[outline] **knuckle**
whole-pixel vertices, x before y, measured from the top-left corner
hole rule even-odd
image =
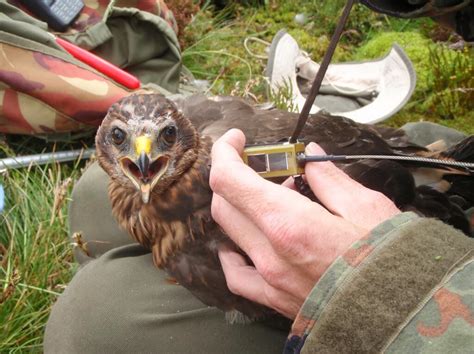
[[[389,217],[395,215],[399,210],[392,201],[381,192],[371,190],[366,194],[364,198],[364,202],[365,208],[369,211],[373,212],[373,217],[378,221],[382,221]]]
[[[270,220],[268,224],[270,225],[269,236],[271,240],[272,244],[277,252],[283,255],[286,255],[291,252],[295,239],[295,229],[297,226],[294,222],[290,222],[284,217],[282,217],[277,220]]]
[[[275,263],[267,260],[265,261],[257,262],[256,266],[258,271],[262,276],[269,284],[274,285],[275,283],[281,275],[281,272],[279,272],[277,267]]]
[[[279,291],[271,286],[264,288],[264,295],[270,305],[271,303],[273,307],[275,307],[280,308],[281,296],[280,291]]]
[[[368,194],[367,192],[366,201],[367,205],[368,204],[375,209],[376,208],[382,208],[393,204],[390,199],[380,192],[371,190]]]
[[[277,289],[281,289],[288,285],[287,278],[287,273],[285,270],[283,265],[278,262],[267,262],[265,263],[261,262],[257,268],[258,271],[268,284],[273,287]]]
[[[382,193],[377,191],[372,191],[372,199],[373,199],[375,203],[381,203],[386,204],[391,201]]]
[[[228,289],[234,294],[239,295],[240,295],[240,288],[239,284],[236,280],[236,278],[232,275],[226,275],[226,280]]]
[[[264,296],[268,304],[279,312],[283,314],[294,314],[298,313],[299,307],[295,306],[295,305],[292,301],[288,301],[288,294],[285,290],[281,290],[277,288],[270,286],[266,286],[263,291],[264,291]]]

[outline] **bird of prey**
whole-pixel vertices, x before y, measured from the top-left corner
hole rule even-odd
[[[110,177],[109,192],[113,213],[120,225],[137,241],[152,252],[155,265],[163,269],[207,305],[216,306],[236,318],[235,314],[243,314],[243,318],[253,320],[273,315],[272,310],[233,294],[228,289],[217,254],[218,247],[223,246],[240,251],[212,219],[210,209],[212,192],[209,186],[210,153],[213,142],[230,128],[239,128],[245,133],[248,143],[277,142],[290,136],[297,120],[297,114],[276,110],[261,110],[236,97],[208,98],[201,95],[173,102],[161,95],[153,93],[137,93],[129,96],[112,105],[97,132],[96,146],[99,163]],[[386,194],[403,210],[414,210],[428,216],[436,216],[469,234],[470,226],[462,210],[474,204],[473,180],[466,172],[449,169],[433,169],[431,175],[424,166],[409,165],[405,167],[396,162],[369,160],[340,165],[346,172],[361,183]],[[440,153],[410,143],[403,132],[394,129],[358,124],[348,119],[320,113],[310,116],[302,133],[302,140],[318,142],[329,154],[376,154],[438,156],[455,159],[459,156],[468,160],[473,158],[474,136],[450,150]],[[415,179],[421,179],[435,187],[416,185]]]

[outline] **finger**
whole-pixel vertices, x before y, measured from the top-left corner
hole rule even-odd
[[[213,145],[211,153],[213,161],[216,160],[220,162],[238,161],[241,162],[242,160],[241,156],[244,149],[245,143],[245,136],[241,130],[237,129],[230,129],[216,141]]]
[[[264,259],[267,263],[275,259],[275,255],[269,241],[258,227],[249,220],[246,216],[241,213],[225,200],[217,194],[213,194],[211,209],[212,217],[232,240],[252,259],[257,266],[260,261]]]
[[[234,208],[224,199],[214,193],[211,210],[213,218],[222,228],[229,237],[249,256],[258,272],[276,289],[288,290],[289,285],[294,290],[300,290],[301,293],[308,289],[298,289],[296,284],[307,283],[305,277],[318,273],[318,269],[314,266],[316,257],[310,253],[311,260],[307,261],[310,265],[303,267],[304,271],[292,272],[293,279],[288,279],[289,271],[292,266],[291,262],[285,262],[284,258],[280,258],[275,252],[269,240],[249,219]],[[318,259],[318,265],[322,262]]]
[[[217,140],[212,147],[212,161],[210,175],[210,185],[212,190],[227,199],[231,199],[235,196],[238,196],[242,191],[247,190],[248,187],[253,185],[253,190],[258,190],[268,183],[253,170],[242,162],[241,153],[243,149],[245,138],[240,130],[232,129]]]
[[[310,284],[311,288],[315,281],[324,273],[328,266],[354,242],[367,232],[350,223],[344,222],[338,217],[328,214],[330,219],[318,220],[319,225],[316,232],[314,223],[300,218],[295,220],[288,219],[289,230],[286,238],[278,235],[274,228],[279,228],[273,223],[268,224],[271,234],[267,236],[256,225],[224,199],[218,195],[214,193],[211,208],[212,216],[225,232],[252,260],[257,269],[267,281],[276,289],[285,290],[291,284],[292,288],[302,294],[310,290],[305,287]],[[288,279],[288,270],[292,267],[296,267],[300,270],[292,275],[293,279]],[[307,230],[302,232],[295,227],[299,223],[309,226]],[[324,247],[324,252],[320,252],[314,247]],[[327,222],[330,227],[325,227]]]
[[[286,179],[281,185],[293,190],[297,191],[297,188],[294,182],[294,178],[292,177],[290,177]]]
[[[255,185],[251,183],[238,194],[224,192],[222,198],[215,197],[216,202],[226,200],[225,207],[215,204],[213,209],[217,214],[224,215],[229,212],[233,215],[242,215],[232,220],[217,216],[216,220],[219,224],[227,222],[234,224],[238,219],[241,224],[245,218],[252,224],[266,237],[277,254],[283,257],[291,258],[303,256],[305,248],[309,247],[315,242],[315,238],[330,234],[335,228],[334,224],[341,221],[318,204],[311,202],[305,197],[296,192],[285,187],[268,182],[269,186],[262,186],[258,189],[254,189]],[[242,227],[242,233],[235,233],[227,231],[234,238],[240,234],[243,236],[235,241],[247,252],[251,252],[255,242],[254,238],[248,237],[253,234]],[[248,184],[242,179],[233,181],[232,186]],[[314,222],[307,222],[311,220],[317,220],[318,227],[316,232]],[[239,224],[234,228],[237,232]],[[230,212],[231,207],[234,212]]]
[[[232,160],[236,162],[242,162],[241,156],[245,145],[245,137],[243,134],[243,132],[237,129],[231,129],[222,136],[213,146],[212,152],[214,160],[218,161],[223,160],[224,162],[228,162]],[[291,189],[296,190],[292,177],[288,177],[282,184],[282,185]]]
[[[228,199],[233,199],[234,195],[238,195],[243,191],[248,191],[250,186],[253,190],[245,194],[251,194],[265,186],[275,186],[275,184],[267,181],[262,178],[252,169],[243,163],[241,156],[245,142],[245,137],[241,131],[237,129],[231,129],[214,143],[212,150],[212,164],[210,180],[212,190]],[[294,190],[294,183],[288,178],[283,185],[288,187]]]
[[[267,283],[254,267],[247,265],[245,259],[238,253],[228,250],[219,250],[218,254],[219,256],[229,290],[233,293],[244,297],[248,299],[274,309],[290,319],[295,318],[302,303],[300,300],[285,292],[276,290]]]
[[[298,284],[307,284],[307,278],[313,279],[314,275],[322,273],[321,267],[326,264],[325,257],[317,257],[305,246],[297,245],[295,249],[305,253],[305,255],[295,260],[291,252],[285,252],[285,254],[277,254],[268,238],[263,234],[259,228],[255,225],[244,215],[238,211],[224,199],[214,193],[211,210],[213,218],[222,228],[225,232],[251,259],[255,267],[264,278],[276,289],[287,289],[290,285],[293,290],[297,290],[303,293],[309,289],[299,289]],[[293,279],[288,279],[289,271],[294,265],[305,261],[303,271],[293,272]],[[328,249],[325,256],[332,254],[332,249]],[[284,258],[290,258],[290,262],[286,262]],[[347,231],[343,234],[347,236]],[[314,282],[310,282],[312,287]]]
[[[313,192],[320,201],[332,212],[355,224],[370,230],[383,221],[399,213],[400,212],[393,203],[393,202],[380,193],[367,188],[351,178],[331,162],[311,162],[306,164],[305,169],[307,180]],[[315,143],[310,143],[305,150],[308,155],[320,155],[325,154],[324,150]]]
[[[212,163],[210,179],[210,184],[213,191],[228,201],[233,207],[246,216],[267,236],[285,233],[285,229],[292,229],[295,233],[308,231],[297,229],[301,227],[306,227],[306,223],[295,223],[294,220],[299,220],[308,217],[314,217],[330,215],[323,207],[314,203],[308,208],[308,199],[292,190],[265,180],[249,167],[243,163],[237,154],[242,142],[235,131],[230,131],[218,140],[214,145],[212,153]],[[321,217],[321,224],[329,221],[325,218]]]
[[[210,183],[214,192],[222,197],[237,210],[248,218],[269,240],[276,253],[287,258],[296,258],[305,257],[305,250],[313,246],[316,238],[324,238],[328,235],[334,234],[335,229],[349,230],[343,234],[348,236],[346,241],[357,236],[356,230],[351,226],[341,225],[343,220],[334,216],[318,204],[309,202],[307,198],[292,190],[265,180],[240,160],[238,149],[243,147],[243,135],[239,131],[231,130],[218,140],[214,145],[212,155],[212,163]],[[250,245],[245,246],[244,242],[251,243],[250,239],[242,239],[240,246],[244,249]],[[306,220],[318,220],[318,226],[316,230],[313,223]],[[297,244],[293,235],[297,235]],[[320,240],[324,244],[329,244],[323,240]],[[334,250],[338,249],[336,244]]]

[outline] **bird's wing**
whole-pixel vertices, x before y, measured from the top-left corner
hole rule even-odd
[[[201,134],[211,137],[213,142],[231,128],[238,128],[244,132],[247,144],[264,143],[272,143],[288,139],[295,128],[299,114],[274,109],[264,110],[254,107],[241,98],[233,97],[222,97],[208,98],[202,95],[194,95],[183,100],[178,104],[179,108],[193,123]],[[301,135],[301,140],[308,142],[313,141],[319,143],[328,153],[337,154],[389,154],[412,153],[418,151],[425,151],[426,149],[409,142],[403,131],[391,128],[360,124],[346,118],[333,116],[325,113],[310,115]]]
[[[447,151],[434,151],[410,142],[404,131],[390,127],[361,124],[346,118],[334,116],[322,112],[317,114],[310,115],[301,135],[301,140],[307,143],[311,141],[317,142],[329,154],[363,155],[367,154],[386,155],[417,155],[425,157],[446,158],[469,161],[474,155],[474,138],[468,139]],[[406,210],[414,209],[416,203],[428,215],[437,215],[436,208],[443,198],[433,197],[437,192],[428,193],[426,189],[418,189],[413,181],[424,180],[443,194],[447,190],[440,190],[440,186],[452,185],[449,194],[456,194],[472,205],[472,196],[463,190],[466,186],[472,186],[473,178],[466,175],[465,170],[425,168],[425,163],[400,163],[387,161],[383,162],[374,160],[340,165],[350,176],[370,188],[380,191],[396,202],[399,207]],[[288,138],[292,133],[298,119],[298,114],[275,109],[269,110],[262,110],[252,106],[241,98],[231,97],[218,97],[210,99],[199,95],[183,101],[183,112],[194,122],[201,134],[209,136],[214,141],[231,128],[237,128],[245,132],[247,144],[277,142]],[[450,220],[440,215],[443,213],[439,213],[442,220]],[[466,230],[462,225],[458,228]]]

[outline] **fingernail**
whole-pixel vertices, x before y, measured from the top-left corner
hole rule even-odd
[[[312,154],[314,155],[319,154],[325,154],[324,150],[318,145],[316,143],[312,142],[306,146],[306,150],[305,148],[307,154]]]

